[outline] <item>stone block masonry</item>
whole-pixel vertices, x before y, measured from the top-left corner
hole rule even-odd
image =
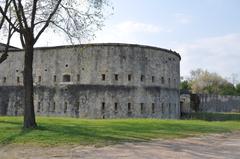
[[[222,112],[240,112],[240,96],[235,96],[221,95],[201,94],[181,94],[180,100],[181,102],[181,111],[182,113],[201,112],[207,112],[211,113]]]
[[[203,112],[240,112],[240,96],[229,96],[213,95],[199,94],[198,97],[199,95],[200,102],[199,106],[199,110]]]
[[[67,116],[85,118],[133,118],[137,117],[142,118],[180,118],[180,103],[179,90],[178,86],[180,81],[180,55],[175,52],[165,49],[141,45],[125,44],[110,44],[86,44],[74,46],[62,46],[56,47],[36,48],[34,54],[34,74],[33,72],[35,96],[34,97],[35,110],[37,115],[52,116]],[[9,58],[0,66],[0,115],[22,115],[23,111],[23,50],[9,52]]]

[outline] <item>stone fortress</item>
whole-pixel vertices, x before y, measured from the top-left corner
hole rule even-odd
[[[36,48],[34,54],[34,70],[33,74],[34,82],[34,97],[35,111],[37,115],[56,116],[67,116],[83,118],[129,118],[133,117],[140,118],[168,118],[175,119],[180,117],[180,97],[179,93],[180,73],[180,62],[181,58],[179,54],[170,50],[154,47],[140,45],[130,44],[104,43],[106,44],[85,44],[74,46],[65,46]],[[23,111],[23,68],[24,54],[23,50],[12,48],[6,61],[3,62],[0,67],[0,115],[22,115]],[[5,47],[0,47],[3,51]]]

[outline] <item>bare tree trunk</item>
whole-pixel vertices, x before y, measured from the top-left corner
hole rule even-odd
[[[25,103],[24,112],[24,128],[36,128],[37,126],[35,119],[34,105],[33,98],[34,100],[33,83],[33,78],[32,74],[33,70],[33,51],[34,53],[33,44],[33,38],[29,37],[25,37],[26,42],[25,46],[25,50],[24,69],[24,99]]]

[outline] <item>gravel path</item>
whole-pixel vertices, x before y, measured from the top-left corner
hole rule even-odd
[[[125,143],[117,145],[102,147],[98,148],[91,146],[70,146],[52,147],[54,148],[47,147],[25,146],[9,145],[0,147],[0,159],[80,159],[146,159],[211,159],[240,159],[240,132],[226,134],[214,135],[182,139],[170,140],[160,140],[148,142],[134,143]]]

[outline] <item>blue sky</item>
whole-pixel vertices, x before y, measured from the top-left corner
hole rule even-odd
[[[240,1],[238,0],[140,0],[116,0],[112,3],[115,8],[114,15],[108,18],[102,31],[98,32],[94,42],[117,42],[134,43],[151,45],[175,50],[180,53],[182,57],[181,66],[181,76],[188,76],[190,71],[199,68],[206,69],[212,72],[216,72],[231,80],[232,74],[238,74],[238,79],[240,75],[240,69],[239,65],[240,59]]]
[[[240,66],[239,68],[240,57],[240,0],[111,0],[114,7],[114,14],[108,17],[105,23],[105,27],[96,33],[96,38],[90,42],[106,42],[129,43],[134,43],[155,46],[174,50],[180,53],[182,57],[181,66],[181,76],[188,76],[190,71],[199,68],[206,69],[212,72],[216,72],[231,80],[232,74],[237,74],[240,80]],[[45,36],[40,39],[37,45],[38,46],[60,45],[65,43],[65,41],[58,41],[55,37]]]

